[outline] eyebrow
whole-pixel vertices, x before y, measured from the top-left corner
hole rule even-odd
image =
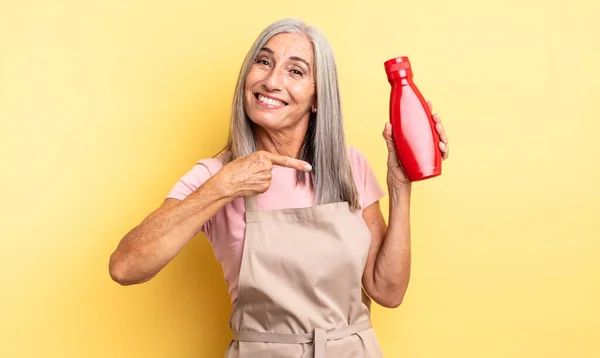
[[[292,56],[288,59],[295,61],[298,61],[304,63],[308,68],[310,71],[310,64],[304,59],[300,57],[296,56]],[[260,51],[264,51],[270,54],[274,54],[273,50],[267,47],[263,47]]]

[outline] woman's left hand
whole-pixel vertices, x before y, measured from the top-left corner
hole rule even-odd
[[[388,186],[396,187],[406,185],[410,185],[411,183],[404,171],[397,157],[392,136],[391,124],[387,121],[383,132],[383,136],[386,141],[388,152]],[[436,124],[435,127],[440,137],[439,148],[442,153],[442,160],[448,159],[449,151],[448,139],[438,114],[433,114],[433,118]],[[428,105],[431,111],[433,111],[433,106],[431,101],[427,101]]]

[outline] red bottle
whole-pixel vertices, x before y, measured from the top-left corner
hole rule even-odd
[[[390,107],[390,120],[392,127],[392,132],[397,156],[407,176],[410,181],[417,181],[441,175],[441,154],[438,144],[440,139],[435,127],[435,123],[427,103],[413,81],[413,74],[408,57],[399,57],[386,61],[384,65],[388,80],[391,86]]]

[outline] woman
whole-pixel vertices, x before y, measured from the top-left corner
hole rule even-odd
[[[262,32],[251,48],[242,66],[234,97],[231,129],[227,147],[219,157],[202,160],[176,184],[162,205],[123,238],[109,260],[112,279],[124,285],[144,282],[155,276],[200,230],[207,235],[222,266],[234,307],[230,323],[234,336],[226,357],[381,357],[381,352],[370,322],[370,298],[385,307],[396,307],[402,302],[409,281],[410,265],[409,211],[411,186],[396,158],[389,123],[382,132],[389,150],[387,179],[390,198],[389,228],[385,222],[378,201],[384,194],[364,156],[345,144],[335,63],[331,48],[321,33],[298,20],[286,19],[272,24]],[[447,140],[442,125],[437,125],[442,141],[439,145],[445,159],[448,154]]]

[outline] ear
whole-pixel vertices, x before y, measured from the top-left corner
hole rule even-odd
[[[317,111],[316,103],[315,105],[314,103],[311,107],[311,109],[312,113],[316,113]]]

